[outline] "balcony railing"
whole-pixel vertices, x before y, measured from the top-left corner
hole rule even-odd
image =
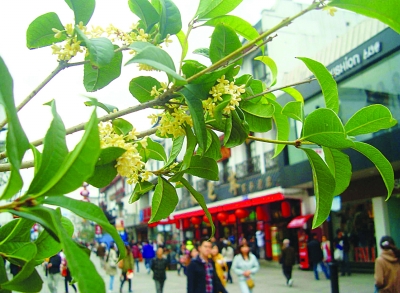
[[[252,175],[261,173],[260,164],[260,156],[255,156],[250,159],[244,161],[236,165],[236,177],[239,178],[244,178],[244,177]]]
[[[270,150],[272,151],[265,152],[264,155],[265,170],[268,170],[277,166],[277,160],[272,158],[274,155],[274,150]]]

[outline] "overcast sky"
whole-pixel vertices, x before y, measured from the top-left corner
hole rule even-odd
[[[63,0],[26,0],[12,1],[0,0],[0,28],[1,32],[0,55],[5,61],[14,79],[14,94],[17,105],[47,76],[57,67],[56,55],[51,55],[50,47],[34,50],[28,50],[26,46],[26,30],[29,24],[37,17],[48,12],[57,12],[63,24],[73,23],[73,13]],[[82,83],[83,77],[83,67],[75,67],[67,69],[60,73],[25,107],[19,112],[22,125],[30,141],[35,140],[44,136],[51,120],[50,108],[42,104],[55,98],[58,111],[62,118],[67,128],[88,120],[91,109],[82,105],[85,100],[82,95],[89,95],[97,98],[102,102],[112,104],[122,109],[137,104],[128,89],[129,81],[134,77],[141,75],[134,64],[123,68],[121,77],[113,82],[107,87],[94,93],[86,93]],[[105,27],[111,23],[119,28],[128,30],[131,24],[139,19],[130,11],[126,0],[97,0],[96,9],[89,25],[99,25]],[[245,0],[231,14],[242,17],[253,25],[259,21],[262,9],[269,8],[274,4],[276,0]],[[182,15],[183,29],[186,33],[187,24],[196,11],[199,0],[175,0],[174,2],[180,10]],[[189,52],[199,47],[207,47],[212,30],[208,28],[200,28],[193,31],[192,36],[189,41],[190,45]],[[148,112],[143,114],[133,114],[126,117],[138,130],[145,130],[150,125],[145,123]],[[180,46],[175,37],[174,42],[167,51],[176,59],[180,56]],[[74,144],[78,137],[74,137],[69,144]],[[128,60],[130,56],[124,56],[123,64]],[[161,79],[165,79],[165,74],[160,74]],[[104,115],[105,111],[98,114]],[[24,177],[28,177],[24,171]]]

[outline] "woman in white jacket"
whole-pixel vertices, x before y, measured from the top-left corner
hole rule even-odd
[[[250,248],[247,244],[243,244],[239,246],[239,253],[234,257],[231,269],[238,275],[238,279],[240,288],[242,293],[252,293],[252,288],[251,284],[254,284],[254,277],[255,273],[259,270],[259,264],[257,259],[255,255],[250,252]]]

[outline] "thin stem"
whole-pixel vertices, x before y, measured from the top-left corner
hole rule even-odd
[[[188,25],[188,29],[184,40],[184,44],[185,46],[188,42],[188,38],[193,28],[194,22],[194,20],[191,20]],[[182,71],[182,67],[184,58],[184,50],[182,47],[182,51],[179,66],[179,73],[181,76]]]
[[[293,16],[285,19],[281,21],[281,23],[268,30],[255,39],[244,45],[228,55],[223,58],[217,62],[201,71],[187,79],[188,84],[189,83],[194,80],[207,73],[227,64],[230,60],[236,57],[237,55],[242,54],[248,49],[254,46],[258,42],[262,40],[280,29],[290,24],[294,20],[308,12],[318,7],[321,3],[312,3],[309,7]]]
[[[262,138],[249,135],[248,138],[249,139],[256,141],[264,142],[268,143],[279,144],[292,145],[298,147],[302,145],[312,145],[316,144],[311,142],[305,141],[296,140],[294,141],[285,141],[269,139]]]
[[[52,71],[50,75],[45,78],[28,96],[16,107],[17,111],[17,112],[23,108],[35,95],[39,93],[42,88],[53,78],[61,71],[65,68],[66,68],[66,63],[64,62],[59,62],[58,66]],[[0,123],[0,129],[1,129],[7,124],[8,120],[6,119]]]
[[[248,97],[244,99],[246,101],[259,97],[272,92],[283,89],[289,87],[291,87],[303,84],[312,82],[313,81],[317,79],[315,78],[312,78],[302,81],[279,87],[271,89],[269,89],[265,91],[255,95]]]

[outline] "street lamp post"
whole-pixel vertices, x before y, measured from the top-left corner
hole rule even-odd
[[[331,210],[328,220],[329,237],[331,245],[330,247],[331,253],[331,261],[329,264],[330,271],[331,289],[331,293],[339,293],[339,288],[338,267],[338,262],[335,260],[333,252],[334,251],[333,246],[334,234],[333,229],[332,216],[332,212]]]

